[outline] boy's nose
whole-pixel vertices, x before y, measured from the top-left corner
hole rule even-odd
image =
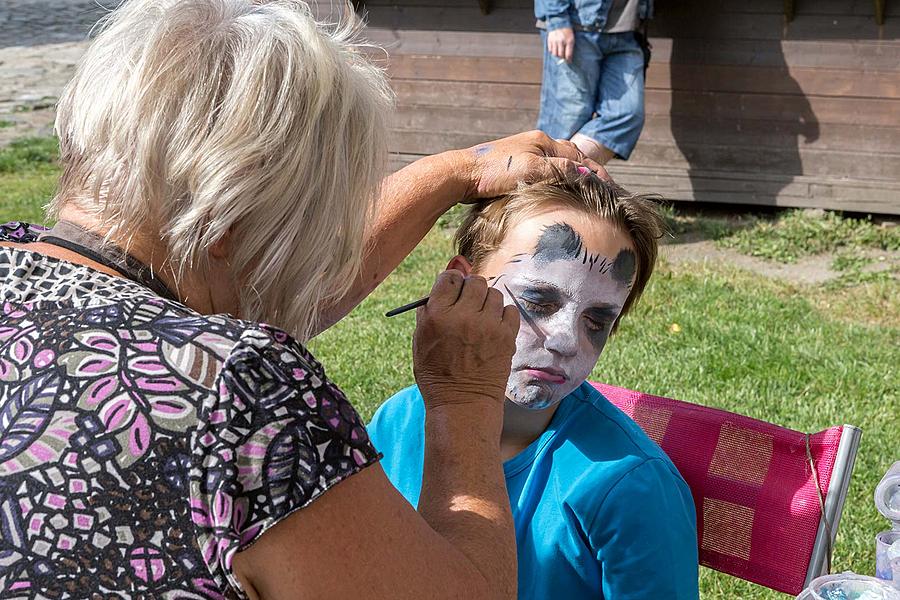
[[[577,354],[578,347],[577,340],[574,329],[571,325],[565,326],[555,326],[546,331],[545,349],[565,357],[571,357]]]

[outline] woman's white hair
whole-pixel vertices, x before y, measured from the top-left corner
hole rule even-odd
[[[326,27],[316,22],[308,6],[298,0],[130,0],[108,15],[59,102],[56,124],[63,168],[59,191],[48,209],[55,216],[70,201],[95,214],[111,239],[130,241],[136,233],[158,235],[167,245],[177,271],[205,268],[210,246],[230,232],[230,266],[241,288],[241,317],[278,324],[304,340],[314,329],[322,306],[345,293],[359,272],[365,231],[385,166],[387,127],[393,97],[383,72],[368,61],[357,38],[362,25],[348,10],[341,25]]]

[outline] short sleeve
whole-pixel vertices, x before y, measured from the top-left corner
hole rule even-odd
[[[672,471],[665,461],[655,458],[644,461],[624,475],[605,498],[589,529],[590,540],[601,568],[603,597],[619,600],[658,599],[694,600],[698,598],[698,556],[695,512],[689,489],[681,477]]]
[[[309,504],[333,485],[380,459],[357,413],[338,388],[328,381],[322,368],[304,348],[284,332],[259,325],[245,332],[227,357],[218,378],[216,390],[203,405],[194,442],[190,482],[191,513],[203,559],[218,584],[229,585],[242,597],[246,597],[231,570],[234,554],[252,543],[265,531],[295,511]]]

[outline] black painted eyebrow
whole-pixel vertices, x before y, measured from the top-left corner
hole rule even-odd
[[[604,304],[605,305],[590,308],[585,311],[588,316],[597,321],[603,322],[608,321],[612,321],[616,319],[620,310],[620,307],[612,305]]]
[[[554,283],[548,282],[543,280],[525,276],[523,278],[527,284],[533,288],[546,288],[555,292],[563,295],[571,299],[574,295],[573,290],[562,287]]]
[[[533,255],[534,259],[540,262],[552,262],[558,260],[575,260],[581,256],[583,244],[581,236],[569,225],[565,223],[558,223],[551,225],[545,226],[539,238]]]
[[[597,315],[598,320],[609,319],[616,319],[622,307],[616,304],[604,303],[600,303],[587,309],[586,312],[593,313]],[[546,281],[529,277],[523,277],[531,289],[539,290],[541,287],[563,295],[571,299],[574,295],[572,291]]]

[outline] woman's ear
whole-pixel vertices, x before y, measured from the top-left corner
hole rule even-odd
[[[231,229],[209,247],[209,253],[213,258],[220,259],[227,259],[231,251]]]
[[[470,275],[472,271],[472,266],[466,258],[461,255],[457,255],[448,262],[447,270],[458,270],[466,276]]]

